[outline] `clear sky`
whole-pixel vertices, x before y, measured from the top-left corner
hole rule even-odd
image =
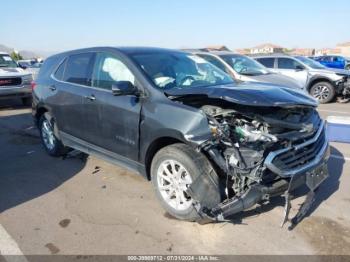
[[[83,47],[103,45],[120,46],[124,45],[143,46],[155,46],[175,48],[186,47],[201,47],[209,45],[224,44],[231,48],[250,47],[261,43],[270,42],[290,48],[297,47],[333,47],[340,42],[350,41],[350,0],[288,0],[250,0],[241,1],[237,0],[119,0],[112,1],[102,0],[58,0],[54,1],[40,0],[14,0],[10,1],[1,1],[0,43],[21,50],[58,51]]]

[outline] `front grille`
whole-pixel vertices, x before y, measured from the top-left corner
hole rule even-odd
[[[272,164],[282,171],[288,171],[294,169],[299,168],[311,162],[319,153],[323,146],[326,141],[325,130],[323,130],[317,140],[313,143],[297,150],[292,149],[284,153],[277,155],[272,162]]]
[[[21,85],[22,81],[23,80],[19,77],[14,77],[12,78],[0,78],[0,87],[12,86],[16,86]]]
[[[289,148],[281,149],[276,151],[270,152],[265,161],[265,166],[273,172],[281,176],[285,177],[305,172],[310,169],[316,166],[322,162],[327,153],[328,145],[324,123],[323,121],[319,126],[318,131],[311,137],[307,140],[297,145],[293,145]]]

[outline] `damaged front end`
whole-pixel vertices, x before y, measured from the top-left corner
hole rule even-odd
[[[282,225],[287,221],[290,207],[291,192],[302,185],[307,185],[310,191],[304,204],[297,215],[291,220],[292,227],[300,221],[310,207],[314,196],[314,192],[328,175],[327,166],[327,161],[329,157],[329,149],[325,131],[325,123],[320,118],[314,107],[309,105],[281,106],[270,107],[262,106],[241,105],[217,99],[197,100],[186,96],[181,102],[200,108],[208,118],[208,123],[212,134],[212,138],[199,145],[198,149],[208,157],[216,168],[222,180],[224,200],[222,203],[213,205],[209,199],[200,199],[204,192],[208,192],[208,184],[214,182],[210,177],[198,179],[192,183],[187,192],[193,198],[195,207],[202,219],[201,224],[210,221],[225,221],[232,215],[252,207],[257,203],[268,201],[270,197],[282,195],[286,198],[285,215]]]
[[[338,99],[339,102],[345,103],[350,101],[350,75],[347,73],[336,73],[341,76],[342,76],[342,79],[335,82],[334,83],[335,87],[336,85],[336,91],[339,96]]]

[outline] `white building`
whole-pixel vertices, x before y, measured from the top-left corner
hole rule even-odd
[[[284,48],[280,46],[269,43],[265,43],[267,44],[262,44],[254,47],[250,49],[250,53],[253,54],[261,54],[278,53],[282,53]]]

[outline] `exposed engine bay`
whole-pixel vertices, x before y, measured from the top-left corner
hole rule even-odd
[[[320,119],[312,108],[278,109],[271,113],[265,112],[260,108],[258,113],[251,110],[242,113],[232,109],[224,109],[216,106],[208,105],[200,107],[208,117],[210,129],[213,134],[214,139],[201,146],[207,151],[214,150],[218,154],[222,156],[221,166],[230,177],[232,181],[232,190],[235,195],[242,195],[249,185],[255,182],[259,183],[264,180],[273,179],[274,177],[263,176],[266,168],[262,165],[269,152],[290,146],[297,141],[312,135],[317,130]]]
[[[212,161],[221,175],[224,192],[224,201],[218,206],[213,206],[209,200],[205,199],[198,201],[197,209],[204,219],[224,220],[231,215],[244,210],[259,202],[268,201],[270,197],[284,194],[286,201],[284,223],[288,220],[288,215],[290,208],[290,193],[299,184],[305,182],[306,177],[305,166],[309,166],[320,153],[324,155],[325,145],[324,128],[323,123],[314,107],[304,106],[284,107],[259,107],[240,105],[217,100],[210,100],[203,106],[199,100],[187,97],[183,102],[201,109],[207,117],[210,130],[212,134],[212,138],[201,144],[199,150],[207,155]],[[189,188],[189,193],[195,200],[198,195],[198,191],[206,186],[194,184]],[[326,178],[328,173],[325,171],[310,191],[312,196],[318,185]],[[304,217],[314,197],[309,196],[310,200],[300,211]],[[294,225],[302,219],[298,212],[298,218],[294,218]],[[290,176],[290,171],[303,170],[296,172],[294,176]],[[273,161],[268,166],[267,162],[270,157]],[[273,172],[277,169],[281,172]]]

